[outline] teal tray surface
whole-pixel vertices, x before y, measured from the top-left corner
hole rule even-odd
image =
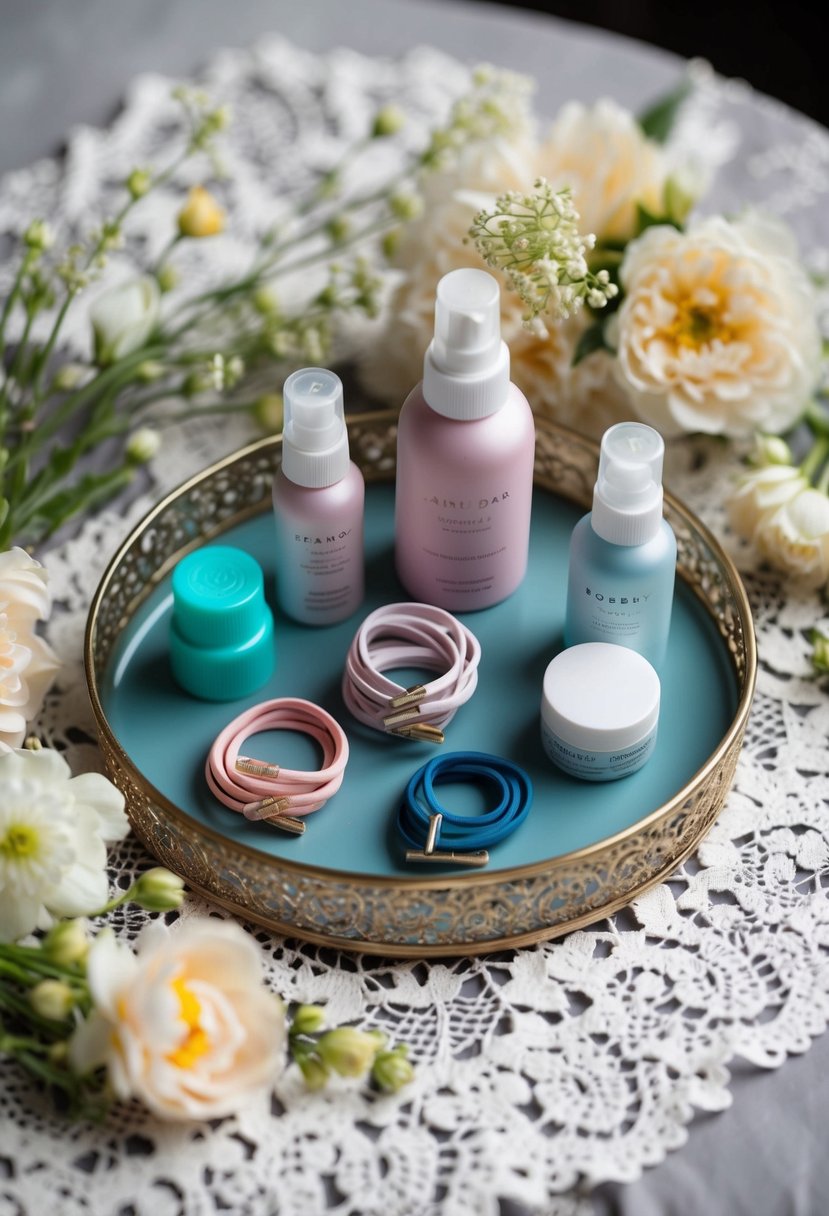
[[[360,611],[335,627],[315,628],[292,623],[276,611],[273,520],[269,510],[225,531],[214,543],[236,545],[252,554],[264,567],[266,595],[276,614],[277,662],[271,681],[246,699],[218,704],[195,700],[176,687],[168,666],[168,634],[173,600],[169,575],[157,585],[128,621],[111,654],[100,689],[102,704],[115,738],[134,765],[155,788],[196,822],[263,853],[336,872],[422,881],[437,868],[406,866],[394,825],[400,796],[412,772],[437,752],[433,745],[390,738],[356,723],[344,707],[339,687],[347,648],[364,616],[381,604],[409,599],[393,574],[393,485],[372,484],[366,493],[366,599]],[[706,762],[726,734],[739,704],[738,682],[724,642],[707,610],[678,578],[667,661],[662,677],[662,706],[656,751],[641,771],[613,783],[584,783],[560,773],[547,759],[540,742],[539,713],[542,677],[547,664],[561,648],[569,536],[583,509],[535,487],[528,575],[518,592],[498,606],[461,617],[483,646],[477,691],[447,727],[444,749],[487,751],[509,757],[529,771],[535,790],[533,809],[520,830],[492,850],[489,871],[519,867],[579,850],[624,830],[667,803]],[[226,810],[209,792],[204,779],[205,756],[214,737],[240,711],[262,700],[283,696],[302,697],[324,706],[346,729],[351,749],[343,786],[321,811],[308,816],[305,836],[291,837]],[[271,732],[252,737],[245,752],[292,768],[313,769],[320,763],[315,743],[294,732]],[[482,807],[474,790],[451,784],[442,793],[449,809],[472,814]],[[388,673],[406,685],[419,673]]]

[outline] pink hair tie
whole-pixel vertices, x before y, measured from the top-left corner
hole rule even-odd
[[[304,833],[305,825],[299,817],[320,809],[341,786],[349,752],[346,736],[339,724],[322,708],[304,699],[280,698],[261,703],[239,715],[216,737],[207,759],[205,773],[208,786],[221,803],[251,820],[262,820],[296,834]],[[291,730],[310,735],[322,748],[323,764],[319,771],[293,770],[238,754],[241,747],[251,735],[269,730]]]
[[[397,736],[441,743],[445,740],[443,729],[475,690],[481,649],[476,637],[450,613],[432,605],[408,602],[383,606],[370,614],[357,631],[347,655],[342,690],[345,705],[357,719],[374,728]],[[386,670],[405,667],[424,668],[441,672],[438,677],[429,683],[406,688],[381,674]]]

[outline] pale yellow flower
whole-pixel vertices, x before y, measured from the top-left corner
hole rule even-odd
[[[70,1065],[79,1074],[106,1064],[113,1089],[120,1098],[137,1097],[156,1114],[167,1119],[203,1119],[225,1115],[239,1108],[255,1093],[272,1084],[284,1067],[287,1031],[282,1003],[262,985],[262,956],[252,939],[235,923],[208,918],[192,918],[171,931],[157,922],[146,927],[139,936],[136,955],[105,930],[95,939],[88,958],[87,973],[94,1006],[92,1013],[78,1026],[70,1045]]]
[[[545,177],[556,190],[569,185],[580,220],[580,231],[595,233],[599,239],[628,240],[635,234],[637,222],[637,202],[652,214],[663,214],[665,188],[670,175],[670,166],[662,146],[647,138],[632,114],[611,100],[603,99],[589,107],[577,102],[568,103],[562,109],[538,152],[536,163],[537,174]]]
[[[201,238],[216,235],[224,231],[225,213],[210,192],[203,187],[197,186],[190,189],[185,205],[178,214],[178,227],[182,237]]]
[[[696,431],[737,437],[758,428],[772,433],[788,429],[801,414],[818,378],[821,352],[813,289],[797,259],[790,232],[779,222],[750,212],[736,222],[712,216],[691,225],[685,234],[668,227],[652,227],[628,246],[620,273],[626,296],[611,326],[611,341],[617,346],[620,377],[636,412],[665,435]]]
[[[10,747],[19,747],[24,739],[27,725],[35,716],[60,664],[48,643],[35,632],[37,621],[47,619],[51,609],[51,599],[47,584],[47,571],[21,548],[16,547],[0,553],[0,741]]]
[[[756,533],[757,548],[772,564],[797,580],[802,586],[816,588],[825,585],[829,576],[829,498],[819,490],[809,487],[779,507],[775,512],[761,520]]]

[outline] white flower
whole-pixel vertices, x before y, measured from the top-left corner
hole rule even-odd
[[[13,941],[51,923],[51,917],[78,916],[98,910],[107,900],[106,842],[122,839],[128,831],[122,794],[101,774],[89,773],[72,778],[67,762],[54,750],[1,751],[0,756],[0,940]]]
[[[802,493],[810,484],[797,467],[777,464],[761,466],[742,477],[736,489],[727,503],[729,521],[737,534],[749,541],[753,540],[760,523],[784,505]]]
[[[815,588],[824,585],[829,577],[829,498],[819,490],[808,487],[760,521],[755,537],[758,549],[776,567],[797,579],[803,586]]]
[[[27,724],[36,714],[60,664],[50,645],[35,633],[36,621],[48,618],[51,606],[46,570],[20,547],[0,553],[0,741],[11,747],[18,747],[24,739]]]
[[[752,212],[733,222],[713,216],[691,225],[685,234],[664,226],[651,227],[628,246],[620,273],[626,296],[612,326],[611,341],[617,346],[619,373],[636,412],[666,435],[692,431],[738,436],[757,428],[772,432],[785,431],[801,414],[818,378],[821,352],[813,288],[796,258],[791,235],[781,223]]]
[[[261,954],[247,934],[233,922],[194,917],[171,932],[160,923],[147,926],[138,939],[137,957],[105,930],[92,943],[86,971],[95,1008],[87,1020],[79,1025],[70,1044],[70,1064],[79,1074],[105,1063],[114,1092],[121,1098],[137,1097],[159,1116],[172,1119],[201,1119],[225,1115],[237,1109],[254,1093],[273,1083],[285,1065],[286,1027],[282,1003],[262,986]]]
[[[160,291],[156,280],[148,275],[131,279],[102,294],[90,308],[90,320],[93,328],[96,360],[101,366],[117,360],[142,347],[158,323],[160,312]]]
[[[573,101],[563,107],[538,153],[535,171],[548,179],[556,190],[569,185],[580,220],[580,231],[596,233],[599,239],[628,240],[635,234],[637,222],[637,202],[652,214],[663,215],[665,189],[672,171],[662,146],[647,138],[632,114],[611,100],[603,99],[589,107]]]

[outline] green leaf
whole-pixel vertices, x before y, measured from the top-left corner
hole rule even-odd
[[[686,76],[675,90],[658,100],[638,118],[639,125],[644,135],[658,143],[665,143],[671,132],[682,104],[692,90],[691,82]]]
[[[636,229],[636,235],[639,236],[648,228],[653,226],[666,225],[673,227],[679,230],[680,226],[676,221],[666,214],[658,215],[645,208],[641,203],[637,202],[636,207],[637,224]]]
[[[602,318],[584,331],[576,345],[571,362],[571,366],[576,366],[587,357],[597,351],[601,350],[612,351],[605,338],[605,322]]]

